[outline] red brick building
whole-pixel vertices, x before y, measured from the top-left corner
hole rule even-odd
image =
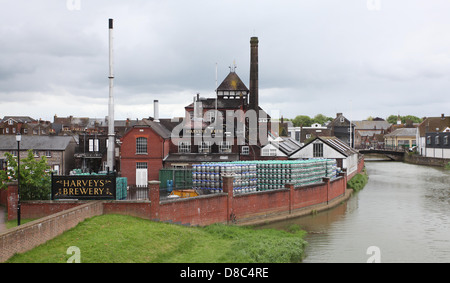
[[[163,159],[169,154],[170,136],[170,132],[160,124],[158,120],[144,119],[123,135],[121,142],[121,177],[127,177],[128,185],[147,186],[147,181],[159,179],[159,170],[163,168]]]

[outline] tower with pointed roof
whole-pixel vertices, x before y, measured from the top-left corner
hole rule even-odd
[[[248,104],[248,100],[249,90],[246,85],[245,85],[237,74],[234,68],[230,68],[230,72],[227,76],[218,87],[216,91],[218,101],[231,100],[241,100],[244,104],[244,108]]]

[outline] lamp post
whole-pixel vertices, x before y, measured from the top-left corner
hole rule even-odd
[[[17,222],[19,227],[20,225],[21,208],[20,199],[20,149],[21,135],[19,132],[16,136],[16,138],[18,149],[18,155],[17,153],[18,159],[18,170],[17,177],[18,187],[17,196],[18,200],[17,209]]]

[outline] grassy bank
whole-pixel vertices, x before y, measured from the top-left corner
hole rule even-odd
[[[362,190],[367,183],[368,181],[368,177],[365,167],[361,172],[361,173],[356,174],[352,179],[347,182],[347,186],[348,188],[352,188],[355,192]]]
[[[73,254],[67,254],[67,249],[73,245],[79,248],[82,263],[145,262],[184,263],[245,263],[300,262],[304,255],[304,250],[306,243],[303,239],[305,232],[299,229],[293,229],[289,232],[271,229],[264,229],[258,230],[250,228],[217,224],[205,227],[187,227],[170,224],[154,222],[129,216],[117,215],[102,215],[85,220],[76,227],[30,251],[10,258],[8,262],[40,262],[65,263]]]

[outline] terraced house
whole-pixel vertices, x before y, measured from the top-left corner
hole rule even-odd
[[[46,157],[51,168],[56,174],[68,174],[74,167],[74,153],[77,145],[75,139],[71,136],[31,136],[23,135],[20,144],[20,158],[26,158],[28,150],[32,150],[34,154],[35,158]],[[5,153],[10,153],[14,156],[18,156],[18,145],[16,141],[16,137],[13,135],[0,135],[0,161],[4,162],[5,158]]]

